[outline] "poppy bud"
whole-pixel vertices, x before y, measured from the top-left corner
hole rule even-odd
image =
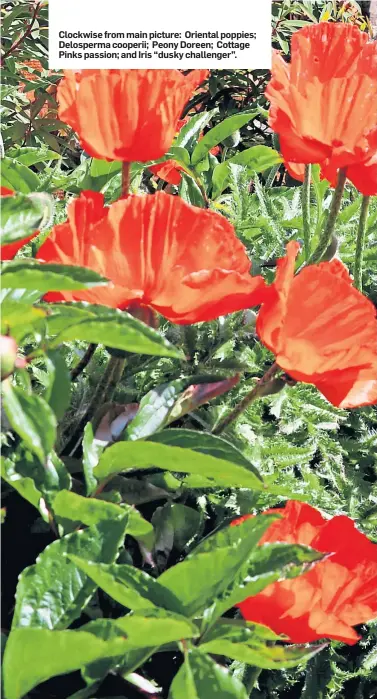
[[[241,137],[239,129],[232,134],[226,138],[222,141],[223,145],[227,147],[235,147],[240,143]]]
[[[17,358],[17,349],[18,349],[16,341],[11,336],[0,336],[0,352],[1,374],[1,381],[2,381],[11,375],[15,368],[23,368],[26,364],[25,360],[21,358]]]
[[[274,378],[262,387],[260,388],[259,395],[261,397],[272,395],[278,393],[285,387],[286,383],[283,378],[277,377],[279,378]]]
[[[243,314],[243,324],[252,330],[256,329],[255,328],[257,318],[257,314],[253,311],[250,309],[246,309]]]

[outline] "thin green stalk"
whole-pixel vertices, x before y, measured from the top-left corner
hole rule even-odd
[[[248,406],[258,398],[267,395],[266,390],[268,384],[272,380],[279,369],[278,365],[275,362],[267,371],[254,387],[231,412],[213,429],[212,433],[216,435],[220,434],[247,409]]]
[[[74,453],[82,438],[85,425],[92,420],[99,407],[101,407],[105,401],[103,397],[106,394],[107,388],[111,380],[117,358],[111,357],[99,382],[92,398],[83,416],[78,423],[72,436],[69,436],[62,449],[62,454],[71,455]]]
[[[337,216],[340,210],[346,180],[347,172],[346,168],[339,169],[337,184],[334,193],[325,227],[316,249],[313,253],[309,260],[310,264],[316,263],[320,261],[330,245],[336,222]]]
[[[362,291],[362,281],[363,259],[364,246],[367,220],[370,201],[370,196],[363,196],[358,227],[356,245],[354,273],[354,283],[355,287]]]
[[[310,254],[310,236],[311,231],[310,210],[310,195],[311,173],[311,165],[305,165],[305,175],[303,184],[302,189],[302,204],[303,226],[304,247],[304,251],[305,261],[308,261]]]

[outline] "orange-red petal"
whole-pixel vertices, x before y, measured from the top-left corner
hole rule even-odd
[[[142,161],[155,160],[163,156],[168,150],[173,140],[179,118],[184,106],[196,88],[208,75],[208,70],[193,70],[186,77],[179,70],[103,70],[65,71],[65,77],[58,87],[59,117],[71,126],[78,134],[83,148],[94,157],[127,161]],[[93,105],[100,105],[100,108],[93,110]]]
[[[273,59],[271,80],[265,92],[271,103],[269,123],[279,135],[282,154],[287,165],[313,163],[319,163],[324,177],[334,186],[339,168],[349,168],[348,175],[364,194],[377,194],[374,166],[374,157],[377,151],[377,82],[375,78],[377,71],[377,48],[375,42],[368,42],[368,37],[355,26],[337,23],[322,23],[299,30],[292,36],[291,62],[288,66],[276,52]],[[372,169],[367,172],[359,170],[367,162]]]
[[[349,517],[339,516],[327,520],[314,508],[304,503],[289,501],[284,509],[269,511],[278,513],[283,517],[271,524],[261,541],[260,545],[276,542],[304,544],[329,555],[310,570],[297,578],[271,584],[258,594],[246,599],[238,605],[245,619],[268,626],[276,632],[286,635],[291,642],[302,643],[329,638],[353,644],[360,638],[353,626],[373,619],[377,614],[377,597],[375,593],[377,582],[377,546],[356,529],[354,522]],[[232,524],[240,524],[239,519]]]
[[[69,222],[54,227],[50,238],[40,248],[37,257],[45,261],[88,266],[111,280],[112,285],[75,292],[65,292],[61,295],[67,300],[77,299],[123,308],[135,301],[150,306],[172,321],[178,323],[192,323],[212,319],[220,315],[258,304],[264,299],[265,283],[261,277],[250,277],[250,262],[230,223],[221,215],[189,205],[180,198],[159,192],[148,196],[131,196],[113,203],[109,208],[103,208],[101,194],[86,193],[68,207]]]
[[[276,280],[258,316],[257,331],[263,342],[275,354],[278,365],[295,379],[316,385],[333,404],[342,407],[353,407],[376,403],[377,361],[377,328],[376,309],[371,302],[352,286],[352,281],[344,265],[338,259],[307,267],[298,275],[294,277],[294,262],[297,251],[297,243],[288,243],[287,256],[278,262]]]

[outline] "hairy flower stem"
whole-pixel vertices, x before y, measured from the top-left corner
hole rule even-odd
[[[347,174],[347,168],[343,168],[339,170],[337,184],[334,193],[329,213],[325,227],[316,249],[313,253],[309,260],[309,264],[320,262],[323,256],[330,245],[336,222],[337,216],[340,210]]]
[[[121,196],[126,198],[129,194],[130,184],[130,166],[131,166],[130,162],[123,162],[122,165],[122,179]]]
[[[362,292],[362,279],[363,257],[366,228],[366,225],[370,200],[370,196],[364,196],[362,202],[356,242],[355,264],[354,269],[354,286]]]
[[[98,345],[93,343],[89,344],[87,349],[83,356],[75,367],[71,371],[70,375],[71,381],[75,381],[84,370],[90,361]]]
[[[62,451],[66,455],[73,455],[82,438],[84,429],[87,423],[92,420],[98,410],[106,400],[105,396],[108,396],[108,388],[112,383],[113,374],[118,362],[118,357],[111,357],[99,382],[88,407],[83,416],[80,420],[73,434],[64,445]]]
[[[234,421],[238,418],[240,414],[246,410],[248,406],[258,398],[268,394],[266,391],[271,380],[272,380],[279,369],[278,365],[275,362],[267,371],[254,387],[231,412],[213,429],[212,433],[216,435],[220,434]]]
[[[311,231],[310,210],[310,195],[311,173],[311,165],[309,164],[305,166],[305,175],[302,190],[302,203],[303,225],[304,249],[304,255],[306,261],[310,258],[310,235]]]

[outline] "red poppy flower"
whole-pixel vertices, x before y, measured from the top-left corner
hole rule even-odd
[[[180,185],[182,179],[181,172],[184,171],[177,161],[170,159],[162,163],[151,166],[149,168],[153,175],[155,175],[161,179],[172,185],[176,186]]]
[[[39,233],[39,231],[35,231],[32,235],[28,236],[27,237],[8,244],[1,245],[1,259],[4,261],[12,260],[20,249],[25,245]],[[14,191],[8,188],[4,187],[0,187],[0,197],[8,196],[12,196],[14,193]]]
[[[112,280],[112,286],[48,295],[48,299],[82,300],[125,309],[134,302],[151,307],[175,323],[183,324],[209,320],[261,302],[264,297],[265,284],[262,277],[250,277],[250,263],[243,245],[237,238],[231,224],[220,214],[189,205],[181,199],[162,192],[141,196],[133,195],[114,203],[108,208],[103,208],[103,194],[86,192],[68,206],[68,222],[54,227],[50,236],[38,251],[37,257],[45,261],[86,266]]]
[[[292,37],[291,52],[291,63],[287,64],[276,51],[273,57],[272,76],[265,92],[271,103],[269,124],[279,134],[281,151],[287,164],[320,163],[322,176],[335,186],[339,168],[347,168],[347,177],[366,195],[377,194],[376,160],[377,144],[377,45],[355,26],[337,23],[321,23],[298,30]]]
[[[330,556],[319,562],[310,570],[299,577],[270,584],[258,594],[245,600],[238,605],[244,618],[249,621],[266,625],[279,634],[285,634],[293,643],[304,643],[325,638],[335,639],[353,645],[360,637],[352,626],[373,620],[377,615],[377,545],[372,543],[366,536],[357,530],[352,519],[343,515],[326,520],[319,511],[307,504],[289,500],[284,509],[268,510],[283,517],[271,524],[259,544],[278,542],[307,545]],[[250,515],[234,521],[232,525],[238,525]]]
[[[306,267],[294,277],[294,266],[299,244],[293,241],[287,244],[287,256],[278,261],[276,279],[258,316],[256,328],[261,340],[276,356],[276,363],[296,380],[314,384],[334,405],[344,408],[373,404],[377,402],[377,329],[376,310],[373,304],[354,287],[347,269],[338,259]]]
[[[171,159],[161,163],[149,167],[150,171],[161,179],[172,185],[178,186],[181,182],[182,179],[181,172],[185,170],[180,166],[178,162],[173,159]],[[190,120],[188,117],[178,121],[177,130],[177,134]],[[215,146],[210,151],[211,154],[215,156],[220,152],[219,146]],[[200,134],[198,141],[204,136]]]
[[[60,119],[66,122],[78,133],[82,147],[93,157],[126,161],[144,161],[160,159],[168,150],[172,143],[178,119],[184,106],[196,88],[208,75],[208,70],[194,70],[186,76],[178,70],[118,70],[101,70],[65,71],[65,77],[58,87],[59,115]],[[98,109],[93,109],[93,105],[99,105]]]

